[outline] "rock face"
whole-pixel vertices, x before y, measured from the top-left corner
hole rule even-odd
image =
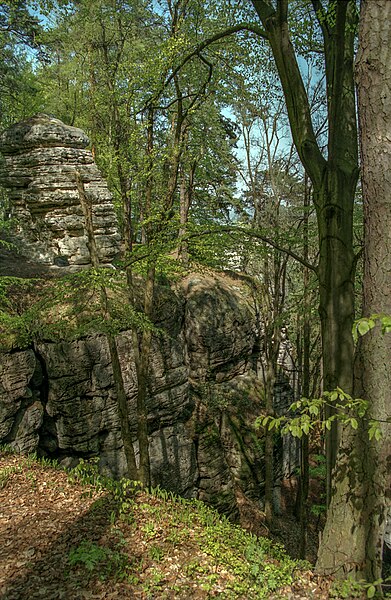
[[[0,184],[7,189],[15,225],[11,241],[15,243],[20,253],[36,263],[49,266],[54,269],[62,267],[78,268],[88,265],[90,261],[84,224],[84,218],[79,199],[76,177],[78,171],[87,197],[91,203],[96,240],[101,263],[110,263],[119,251],[120,237],[111,195],[88,149],[89,139],[81,129],[68,126],[53,117],[43,114],[37,115],[6,130],[0,137],[0,150],[5,158],[0,173]]]
[[[262,384],[256,372],[257,356],[254,350],[256,319],[248,286],[223,275],[203,275],[193,274],[184,279],[175,290],[165,287],[157,288],[155,302],[155,322],[163,334],[154,338],[149,377],[148,419],[153,486],[157,484],[189,497],[196,496],[233,516],[238,515],[238,494],[259,500],[264,479],[263,444],[251,425],[262,409]],[[20,451],[37,451],[71,465],[79,458],[99,456],[101,470],[118,477],[124,473],[125,463],[109,350],[105,336],[95,335],[69,342],[38,342],[33,348],[0,356],[0,442],[10,444]],[[125,331],[116,338],[128,401],[128,412],[134,441],[137,435],[136,398],[137,386],[131,334]]]
[[[189,497],[198,497],[232,516],[237,516],[249,500],[260,501],[264,477],[263,442],[253,428],[253,422],[262,410],[262,382],[258,375],[260,326],[248,283],[226,275],[193,273],[172,288],[157,286],[154,301],[154,321],[161,334],[154,336],[149,368],[147,407],[152,483]],[[0,441],[22,452],[36,451],[72,467],[81,458],[99,457],[101,470],[117,478],[125,473],[125,458],[110,354],[106,337],[97,333],[67,342],[51,340],[49,333],[26,349],[13,348],[12,352],[0,354]],[[12,240],[38,275],[37,267],[65,272],[88,266],[90,260],[80,195],[85,195],[91,204],[94,232],[101,264],[109,263],[119,250],[119,238],[112,199],[87,147],[88,139],[82,131],[44,114],[39,114],[4,131],[0,139],[0,149],[4,156],[0,183],[7,188],[16,224]],[[137,454],[137,383],[132,332],[123,331],[116,340],[128,404],[128,416],[135,449]],[[276,385],[276,408],[281,411],[291,400],[290,388],[283,377]],[[281,465],[278,475],[289,473],[292,451],[284,440],[275,461]],[[4,274],[4,251],[0,248],[0,272]],[[15,258],[8,274],[17,275]]]

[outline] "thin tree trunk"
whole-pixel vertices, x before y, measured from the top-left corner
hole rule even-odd
[[[147,328],[142,332],[141,337],[140,349],[136,363],[138,384],[137,404],[138,426],[138,435],[140,454],[140,464],[139,468],[141,481],[148,487],[151,485],[150,471],[148,425],[147,419],[148,415],[147,405],[148,389],[148,372],[149,368],[152,344],[152,331]],[[155,265],[151,264],[148,271],[144,296],[144,314],[151,320],[153,316],[153,301],[155,281]]]
[[[190,206],[191,206],[196,166],[196,162],[194,161],[190,169],[188,182],[186,179],[186,174],[183,168],[182,173],[180,191],[180,224],[178,236],[179,237],[180,245],[178,252],[178,256],[184,265],[187,265],[189,261],[188,246],[187,242],[182,239],[186,232],[186,228],[188,221]]]
[[[265,453],[264,457],[265,465],[265,494],[264,498],[266,523],[271,527],[273,520],[273,499],[274,477],[274,431],[267,428],[265,432]],[[271,362],[269,362],[267,366],[264,380],[266,401],[265,404],[266,414],[274,417],[274,409],[273,405],[274,395],[275,371]]]
[[[301,558],[305,559],[307,544],[308,516],[309,473],[309,436],[304,434],[302,435],[300,447],[300,478],[299,499],[300,547],[299,552]],[[310,312],[311,303],[309,285],[309,272],[308,268],[304,267],[303,274],[303,288],[304,292],[303,305],[303,339],[302,362],[302,381],[301,394],[306,398],[310,398],[310,339],[311,335]],[[308,234],[310,195],[308,176],[305,174],[304,206],[303,225],[303,257],[308,263],[309,257],[309,243]]]
[[[136,329],[132,330],[133,345],[137,378],[137,408],[139,452],[139,478],[146,487],[150,487],[151,481],[149,449],[147,400],[148,396],[148,372],[150,361],[152,338],[152,331],[147,328],[139,334]],[[148,171],[145,194],[145,216],[151,213],[153,194],[153,160],[154,138],[154,107],[148,107],[147,140]],[[144,293],[144,314],[150,321],[153,317],[153,299],[155,280],[155,267],[153,261],[149,264]],[[143,237],[146,244],[151,242],[153,224],[143,225]],[[129,266],[126,273],[133,306],[135,303],[132,272]]]
[[[131,435],[129,423],[127,400],[115,337],[113,334],[107,334],[109,350],[113,372],[113,376],[116,393],[118,414],[122,438],[127,465],[127,474],[129,478],[134,480],[138,479],[138,475],[134,450]],[[76,180],[80,203],[83,211],[88,240],[87,246],[90,254],[91,263],[94,268],[99,268],[99,258],[94,231],[92,217],[92,208],[91,203],[85,191],[84,185],[79,172],[76,172]],[[101,308],[104,319],[108,322],[110,321],[110,315],[107,308],[108,302],[106,289],[102,285],[101,290]]]

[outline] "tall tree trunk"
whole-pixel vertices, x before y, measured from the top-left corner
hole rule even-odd
[[[138,475],[140,480],[146,487],[150,487],[151,481],[149,449],[147,400],[148,396],[148,371],[149,367],[152,341],[152,332],[148,328],[139,333],[136,329],[132,329],[133,346],[137,379],[137,408],[139,452],[139,468]],[[144,215],[146,219],[152,210],[154,180],[153,173],[154,127],[154,121],[155,115],[153,106],[149,106],[147,113],[147,143],[148,171],[145,192]],[[149,262],[144,292],[143,305],[144,315],[151,321],[153,317],[153,298],[155,282],[155,267],[152,258]],[[142,227],[144,243],[149,244],[151,243],[153,225],[149,223]],[[135,302],[132,271],[128,266],[127,271],[127,277],[129,292],[133,306]]]
[[[351,330],[354,318],[354,274],[355,264],[352,229],[354,198],[358,175],[358,157],[354,83],[353,76],[355,8],[353,0],[340,0],[336,4],[335,24],[330,25],[322,11],[322,4],[316,0],[312,2],[318,9],[317,15],[323,32],[326,67],[329,136],[327,161],[321,152],[313,128],[309,101],[289,33],[288,18],[289,0],[277,0],[276,9],[266,0],[251,0],[262,23],[271,47],[282,85],[293,139],[301,161],[312,182],[317,216],[320,248],[318,276],[319,276],[320,300],[319,310],[321,322],[324,389],[331,390],[340,385],[347,393],[352,393],[354,348]],[[331,498],[331,480],[339,436],[335,421],[327,439],[327,496]]]
[[[147,328],[142,331],[140,341],[136,330],[133,331],[133,345],[135,349],[135,360],[138,386],[137,395],[138,436],[140,457],[139,468],[139,478],[146,487],[150,487],[151,483],[149,450],[147,397],[148,399],[148,374],[152,344],[152,331]],[[149,267],[147,277],[145,284],[144,301],[144,313],[148,319],[152,320],[153,316],[153,300],[155,281],[155,266],[153,262]]]
[[[379,420],[383,435],[380,441],[369,440],[367,419],[363,420],[356,435],[351,432],[346,434],[338,460],[338,473],[335,492],[330,507],[332,518],[328,519],[318,560],[318,567],[333,573],[345,565],[344,573],[352,571],[372,582],[381,576],[382,541],[387,512],[390,508],[391,470],[391,424],[384,422],[390,419],[391,361],[391,334],[381,334],[380,328],[376,327],[364,336],[360,342],[357,355],[355,394],[369,401],[368,418]],[[391,3],[387,0],[363,0],[362,5],[359,52],[357,60],[357,78],[361,141],[362,175],[365,224],[364,281],[364,316],[380,313],[391,315],[391,139],[389,134],[391,119]]]
[[[348,393],[352,394],[354,349],[352,330],[354,315],[354,293],[355,259],[353,251],[353,204],[357,173],[356,169],[349,173],[340,169],[334,170],[330,166],[325,172],[321,187],[314,186],[315,203],[317,214],[320,250],[319,259],[319,280],[320,296],[319,307],[322,341],[323,390],[332,391],[338,386]],[[332,488],[332,475],[339,443],[339,428],[335,422],[326,438],[327,494],[327,505],[330,501]],[[326,417],[331,416],[333,409],[329,408]]]

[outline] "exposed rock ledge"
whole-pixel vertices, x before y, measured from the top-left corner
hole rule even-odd
[[[153,485],[160,485],[188,497],[197,496],[233,516],[251,498],[258,501],[261,496],[264,477],[263,444],[254,431],[253,422],[262,410],[262,382],[258,375],[260,326],[254,309],[251,291],[247,284],[227,275],[190,275],[174,288],[157,287],[155,301],[156,324],[167,334],[154,338],[149,374],[148,421]],[[91,201],[96,240],[101,264],[109,263],[119,250],[119,238],[111,196],[88,150],[88,139],[82,131],[47,115],[39,114],[24,122],[15,125],[1,135],[0,146],[4,159],[0,181],[8,190],[16,227],[11,236],[20,253],[0,247],[0,274],[30,277],[56,271],[61,273],[87,266],[90,261],[76,177],[79,172],[86,195]],[[121,476],[126,469],[108,344],[104,335],[93,335],[70,342],[47,341],[0,355],[0,443],[10,444],[19,451],[37,451],[71,465],[80,458],[99,456],[101,469],[114,476]],[[136,402],[137,384],[131,334],[125,331],[116,337],[128,401],[128,414],[134,441],[136,437]],[[291,400],[289,387],[283,378],[276,387],[276,405],[284,406]],[[286,439],[279,459],[279,473],[290,472],[292,454]]]

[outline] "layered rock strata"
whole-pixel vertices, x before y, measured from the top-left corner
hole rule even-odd
[[[262,384],[254,368],[259,357],[254,354],[254,340],[257,323],[248,286],[221,275],[193,275],[185,278],[174,290],[163,286],[157,289],[155,301],[155,323],[163,333],[154,337],[149,376],[148,421],[153,485],[160,485],[188,497],[195,496],[234,516],[238,511],[238,493],[254,499],[260,499],[264,476],[263,443],[254,430],[253,423],[262,410]],[[0,362],[0,443],[6,443],[21,451],[35,451],[58,459],[68,466],[80,459],[99,455],[101,469],[110,475],[121,476],[126,471],[110,356],[105,335],[95,335],[68,342],[38,342],[31,348],[1,355]],[[116,338],[128,402],[128,414],[136,450],[137,419],[136,410],[137,381],[131,333],[124,331]]]
[[[91,151],[87,147],[90,141],[82,130],[66,125],[59,120],[41,113],[11,127],[0,136],[0,150],[3,156],[0,172],[0,183],[8,192],[14,226],[10,239],[19,253],[38,265],[42,264],[54,268],[68,267],[73,270],[90,264],[83,213],[80,203],[77,182],[77,173],[84,187],[86,195],[91,203],[94,230],[101,264],[109,264],[119,251],[120,239],[112,197],[94,161]]]

